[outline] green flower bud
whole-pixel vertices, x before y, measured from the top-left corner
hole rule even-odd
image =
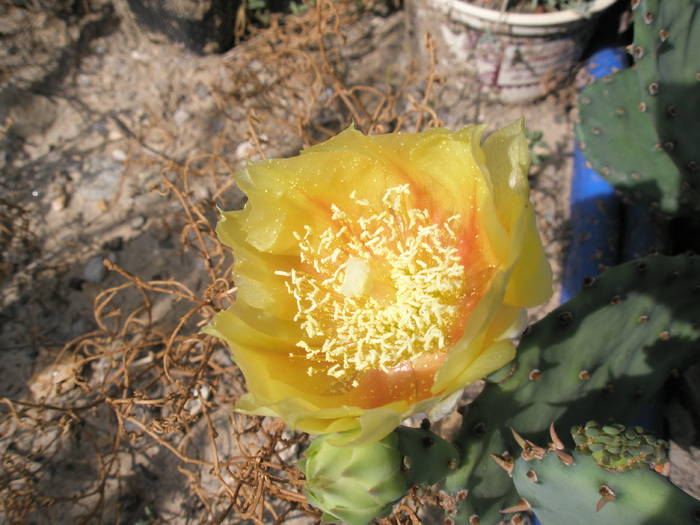
[[[375,518],[387,515],[391,510],[392,504],[404,495],[409,487],[401,469],[402,457],[398,447],[398,436],[393,432],[381,441],[358,447],[338,447],[330,444],[326,436],[320,436],[314,439],[306,452],[301,468],[306,476],[305,492],[309,502],[324,511],[324,521],[344,521],[351,525],[364,525]]]

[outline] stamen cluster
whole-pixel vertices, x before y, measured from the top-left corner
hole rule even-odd
[[[318,235],[309,225],[294,235],[299,242],[300,268],[275,272],[285,277],[288,291],[296,300],[297,312],[294,318],[306,335],[297,344],[309,362],[308,375],[321,370],[333,377],[351,379],[358,372],[370,369],[384,370],[424,353],[446,351],[450,329],[458,316],[459,304],[465,292],[465,271],[458,250],[458,238],[455,230],[460,217],[455,215],[440,223],[433,221],[428,210],[412,208],[406,203],[410,192],[408,184],[388,189],[382,199],[382,209],[378,211],[367,201],[350,194],[351,201],[368,213],[353,217],[333,204],[331,208],[331,225]]]

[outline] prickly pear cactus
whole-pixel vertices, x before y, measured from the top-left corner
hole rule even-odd
[[[673,368],[682,366],[697,356],[700,336],[700,259],[694,256],[665,257],[656,255],[615,267],[604,272],[596,279],[587,280],[580,294],[536,324],[523,336],[515,362],[496,374],[464,416],[462,428],[455,442],[463,448],[461,467],[447,478],[446,488],[453,493],[466,488],[470,494],[460,505],[456,522],[489,525],[501,522],[503,515],[499,510],[516,504],[519,498],[510,479],[489,455],[501,456],[505,451],[515,457],[510,438],[503,429],[516,428],[528,439],[543,441],[551,421],[561,428],[567,428],[592,418],[606,424],[610,421],[631,422],[639,411],[649,407]]]
[[[700,209],[700,151],[697,146],[700,142],[700,52],[700,0],[632,0],[635,15],[634,42],[629,48],[635,62],[634,67],[598,80],[584,89],[579,98],[580,121],[576,127],[576,134],[585,156],[592,166],[626,196],[671,215],[691,213]]]
[[[700,521],[700,503],[669,482],[665,477],[648,468],[643,461],[617,469],[602,464],[582,447],[569,454],[561,445],[550,444],[548,451],[529,442],[524,442],[524,448],[521,455],[510,468],[513,482],[522,500],[516,508],[534,512],[543,525],[588,525],[592,524],[639,525],[692,524]],[[640,436],[650,437],[642,432],[632,432],[630,438],[617,425],[597,426],[586,425],[583,429],[597,429],[600,433],[593,432],[593,443],[600,445],[601,450],[608,450],[613,455],[619,455],[619,447],[601,442],[600,437],[607,436],[634,447]]]

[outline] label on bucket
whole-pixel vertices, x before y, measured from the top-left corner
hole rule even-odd
[[[548,72],[560,70],[567,70],[577,58],[577,46],[573,39],[539,42],[533,46],[522,44],[510,44],[504,47],[496,81],[496,85],[505,87],[514,86],[519,86],[538,83]]]

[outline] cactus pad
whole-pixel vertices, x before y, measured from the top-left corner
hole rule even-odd
[[[593,168],[631,200],[642,202],[668,214],[675,214],[679,211],[680,177],[676,166],[668,155],[658,146],[660,139],[651,114],[646,110],[640,110],[639,101],[629,100],[631,92],[639,94],[637,72],[628,69],[587,86],[579,99],[580,119],[576,129],[580,147]]]
[[[685,525],[695,523],[700,515],[700,503],[669,482],[666,478],[651,470],[643,468],[619,472],[602,469],[593,457],[585,453],[575,452],[563,462],[555,451],[547,451],[541,459],[534,458],[527,461],[521,457],[515,462],[513,470],[513,481],[520,495],[535,514],[543,525],[587,525],[594,524],[637,525]]]
[[[449,491],[468,489],[469,497],[460,504],[458,521],[469,523],[469,517],[477,515],[482,525],[497,524],[502,518],[501,509],[515,504],[518,498],[508,477],[490,457],[507,451],[514,455],[506,428],[515,427],[529,439],[540,440],[546,437],[548,427],[553,420],[559,428],[567,428],[592,418],[606,424],[610,421],[630,422],[638,412],[656,401],[657,394],[673,368],[682,366],[697,356],[700,336],[700,259],[694,256],[667,257],[655,255],[606,270],[596,279],[587,280],[580,294],[536,324],[522,338],[515,361],[494,377],[500,382],[488,384],[464,417],[457,443],[463,448],[462,463],[459,469],[446,480]]]
[[[453,445],[426,428],[419,429],[400,426],[394,432],[399,438],[399,449],[403,456],[405,473],[409,481],[414,484],[431,485],[445,479],[446,475],[458,465],[459,454]]]
[[[678,0],[662,2],[658,0],[634,1],[634,41],[629,50],[635,61],[634,67],[594,82],[583,90],[579,98],[580,121],[576,127],[576,134],[587,160],[614,186],[630,199],[644,203],[670,215],[685,215],[700,210],[700,151],[697,146],[700,142],[700,53],[700,2],[696,0]]]

